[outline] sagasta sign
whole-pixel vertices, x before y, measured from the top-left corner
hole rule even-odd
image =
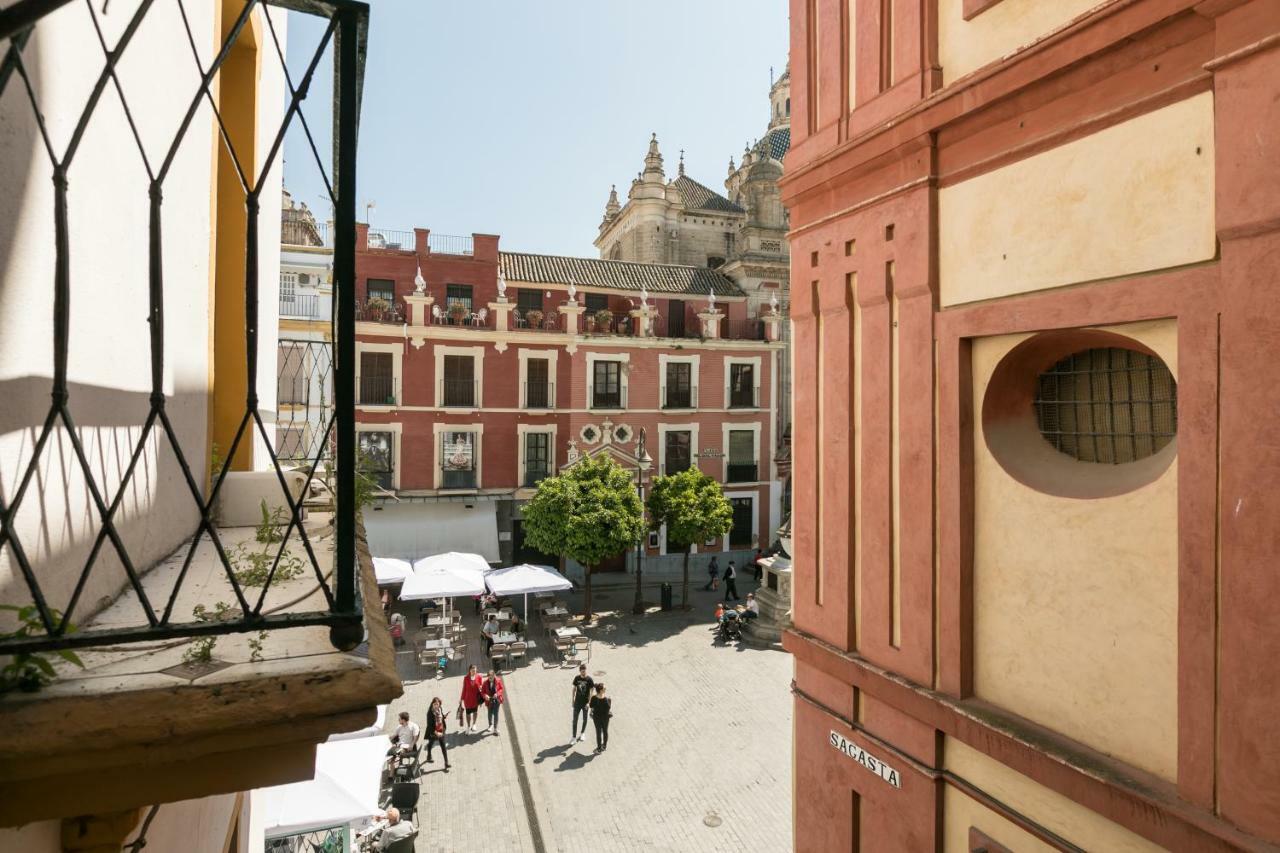
[[[835,731],[830,731],[830,745],[845,755],[858,763],[865,769],[881,778],[885,782],[896,788],[902,788],[900,773],[880,759],[872,755],[856,744],[850,741]]]

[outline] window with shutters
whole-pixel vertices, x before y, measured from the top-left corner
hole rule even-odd
[[[690,408],[694,406],[692,375],[693,365],[687,362],[668,362],[666,366],[664,408]]]
[[[446,407],[474,407],[476,402],[475,360],[473,356],[451,355],[444,355],[443,376],[441,394],[442,405]]]
[[[553,386],[550,381],[549,360],[545,358],[529,358],[526,363],[525,408],[553,408],[554,392]]]
[[[593,380],[591,398],[593,408],[622,408],[624,404],[621,381],[621,373],[622,363],[618,361],[595,361],[593,367]]]
[[[671,475],[676,474],[688,469],[692,466],[692,431],[666,431],[665,436],[664,459],[664,475]]]
[[[667,321],[669,337],[682,338],[686,336],[686,310],[685,303],[681,300],[669,300],[668,305],[668,312]]]
[[[743,549],[753,547],[755,543],[753,530],[754,522],[754,499],[750,497],[730,498],[732,513],[732,526],[729,536],[730,547],[736,549]]]
[[[753,482],[758,479],[757,470],[757,461],[755,457],[755,432],[751,430],[730,430],[728,434],[729,439],[727,473],[727,482]]]

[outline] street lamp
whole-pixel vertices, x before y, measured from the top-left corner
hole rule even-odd
[[[643,511],[644,497],[644,480],[653,462],[646,449],[646,430],[641,428],[637,442],[637,488]],[[645,612],[642,595],[642,569],[646,532],[637,544],[636,561],[636,589],[633,613],[639,615]]]

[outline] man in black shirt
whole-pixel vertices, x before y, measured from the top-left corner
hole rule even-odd
[[[587,666],[583,663],[579,668],[579,672],[573,680],[572,693],[573,721],[573,734],[571,738],[571,744],[581,741],[585,736],[588,719],[588,707],[594,688],[594,681],[587,673]],[[582,719],[582,727],[580,734],[578,730],[578,719],[580,714]]]
[[[726,589],[725,596],[725,600],[738,600],[739,598],[736,586],[736,569],[733,561],[729,561],[724,571],[724,578]]]

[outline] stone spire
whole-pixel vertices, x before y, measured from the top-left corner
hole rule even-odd
[[[680,149],[679,157],[678,170],[678,176],[685,176],[684,153],[684,149]]]
[[[606,205],[604,217],[606,221],[611,221],[619,215],[621,209],[616,189],[616,185],[611,187],[608,201]]]
[[[644,162],[645,166],[642,176],[644,181],[655,180],[660,182],[664,180],[663,159],[659,150],[656,132],[651,138]]]
[[[734,159],[732,155],[729,157],[728,168],[728,175],[731,176],[736,172],[736,168]]]

